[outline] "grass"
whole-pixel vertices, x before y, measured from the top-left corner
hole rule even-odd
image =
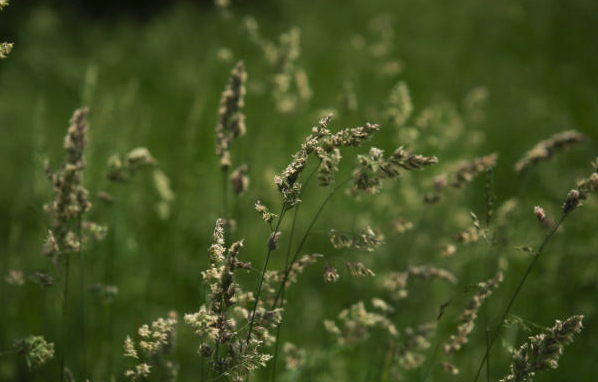
[[[497,207],[518,193],[524,180],[513,171],[513,164],[536,142],[571,127],[590,137],[586,143],[534,169],[520,206],[508,224],[510,242],[505,251],[508,267],[503,284],[489,299],[488,317],[500,317],[531,257],[511,247],[538,245],[546,234],[533,215],[533,207],[541,204],[554,219],[569,189],[589,172],[588,162],[597,156],[598,110],[595,44],[597,5],[589,1],[480,2],[460,0],[449,6],[438,1],[322,2],[313,5],[288,1],[234,6],[229,21],[214,7],[179,3],[143,21],[125,15],[93,19],[70,10],[16,2],[1,12],[0,39],[16,42],[11,55],[0,63],[0,166],[4,183],[0,192],[0,271],[3,279],[10,269],[51,269],[40,250],[49,223],[40,206],[52,198],[52,190],[43,173],[43,160],[60,163],[62,139],[72,110],[84,104],[91,109],[85,185],[90,190],[94,206],[89,218],[112,227],[107,240],[86,249],[86,283],[108,282],[108,253],[114,250],[112,277],[120,293],[111,305],[89,294],[85,300],[88,373],[92,380],[108,380],[111,369],[120,381],[128,363],[121,355],[123,338],[172,309],[182,314],[196,310],[202,302],[201,271],[207,267],[206,251],[215,219],[222,214],[221,176],[212,142],[220,94],[237,59],[245,59],[249,82],[245,110],[248,135],[234,142],[233,161],[249,163],[250,190],[231,202],[230,213],[239,224],[232,240],[246,238],[244,253],[259,270],[270,231],[252,209],[257,197],[278,213],[278,196],[271,177],[282,170],[325,108],[338,108],[345,81],[351,81],[359,103],[355,113],[337,113],[331,126],[340,128],[378,121],[383,127],[370,143],[391,153],[405,135],[381,118],[388,93],[402,79],[409,87],[416,115],[429,103],[452,103],[462,113],[462,100],[470,90],[483,84],[489,91],[484,120],[466,125],[484,138],[471,145],[463,140],[440,149],[424,140],[414,141],[413,151],[438,156],[442,166],[494,152],[501,154],[493,175]],[[453,257],[439,258],[437,245],[469,225],[469,210],[485,216],[484,176],[434,208],[423,207],[419,196],[430,188],[434,168],[405,176],[379,196],[355,203],[341,193],[332,198],[305,242],[303,253],[320,252],[337,257],[371,256],[332,250],[326,235],[329,228],[352,232],[369,224],[385,233],[385,243],[368,264],[377,274],[430,262],[457,272],[461,284],[449,292],[442,283],[419,284],[410,291],[413,298],[402,300],[396,320],[398,328],[435,320],[440,305],[455,295],[439,325],[439,339],[451,334],[469,296],[458,288],[486,279],[483,258],[487,248],[482,242],[460,247]],[[595,214],[598,204],[591,198],[581,210],[575,212],[552,240],[512,308],[512,313],[546,327],[556,319],[584,313],[586,330],[565,352],[558,370],[542,375],[542,380],[590,379],[597,348],[592,342],[596,320]],[[375,340],[333,354],[334,338],[325,333],[322,323],[359,300],[367,301],[380,291],[375,278],[353,279],[343,270],[338,284],[323,283],[323,264],[316,264],[284,296],[290,301],[280,337],[308,349],[309,364],[302,374],[286,373],[282,378],[322,380],[331,372],[337,380],[365,380],[372,355],[382,352]],[[302,29],[300,65],[307,71],[313,95],[308,104],[288,115],[278,114],[267,84],[272,72],[257,47],[249,43],[239,24],[243,15],[255,16],[265,36],[273,40],[294,25]],[[47,340],[60,344],[59,286],[41,290],[31,282],[20,288],[1,283],[0,351],[8,350],[15,340],[29,333],[44,334]],[[148,147],[170,179],[176,196],[169,220],[160,220],[154,207],[158,199],[149,173],[141,173],[126,186],[109,183],[104,176],[105,164],[112,153],[124,154],[138,145]],[[395,76],[385,76],[377,69],[381,61],[351,47],[351,37],[360,33],[369,43],[377,38],[367,22],[384,11],[393,17],[394,38],[389,60],[401,60],[405,71]],[[82,381],[83,367],[80,312],[82,301],[76,292],[69,295],[70,369]],[[180,324],[175,355],[181,365],[179,381],[191,380],[198,370],[197,343],[188,327]],[[480,321],[470,343],[453,361],[462,369],[460,378],[473,379],[487,346]],[[511,324],[492,350],[492,380],[505,376],[510,358],[499,344],[519,345],[530,334]],[[0,356],[0,380],[44,380],[55,376],[53,363],[32,374],[16,357]],[[296,222],[296,244],[327,194],[310,185]],[[345,150],[338,181],[347,177],[354,166],[354,156],[367,149]],[[393,235],[389,223],[398,216],[415,224],[406,234]],[[281,236],[281,249],[273,253],[269,267],[281,269],[289,236]],[[117,203],[106,207],[94,195],[100,189],[113,195]],[[257,289],[259,271],[241,277],[248,290]],[[234,59],[225,62],[217,57],[221,48],[231,49]],[[434,365],[427,380],[446,380],[444,374]],[[78,286],[81,274],[71,263],[72,286]],[[288,233],[294,219],[287,218],[280,227]],[[408,375],[415,380],[423,379],[423,369]],[[266,370],[253,380],[271,378]]]

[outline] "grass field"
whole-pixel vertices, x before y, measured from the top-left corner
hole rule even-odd
[[[396,302],[392,321],[399,330],[427,322],[439,323],[420,367],[402,371],[405,381],[472,381],[486,350],[486,321],[493,331],[533,256],[515,247],[537,247],[548,232],[534,216],[534,205],[542,206],[555,221],[570,189],[593,172],[590,164],[598,154],[598,45],[598,4],[589,0],[555,1],[407,1],[235,2],[228,8],[179,2],[141,19],[129,13],[97,17],[68,8],[15,2],[0,12],[0,41],[14,41],[12,53],[0,63],[0,265],[0,381],[59,381],[63,271],[41,253],[51,223],[42,206],[55,197],[44,171],[44,159],[57,169],[63,158],[63,138],[74,109],[89,106],[89,133],[83,182],[94,206],[85,218],[109,227],[106,239],[85,245],[83,268],[78,255],[73,255],[67,321],[66,364],[78,381],[120,381],[133,363],[122,356],[125,336],[134,336],[139,327],[175,310],[179,316],[176,345],[169,358],[179,364],[179,382],[204,379],[197,350],[201,343],[182,319],[206,301],[201,273],[208,265],[207,251],[216,219],[223,216],[222,176],[213,147],[221,94],[237,61],[244,60],[248,76],[244,110],[248,134],[232,143],[233,167],[247,162],[250,182],[247,192],[230,198],[229,212],[238,228],[226,235],[232,240],[246,239],[240,258],[253,264],[251,272],[241,273],[239,283],[255,293],[265,259],[270,229],[253,209],[258,198],[278,214],[282,200],[271,179],[284,169],[318,120],[328,112],[334,113],[331,130],[379,122],[381,129],[364,147],[344,149],[337,181],[348,178],[357,164],[355,157],[374,145],[389,154],[403,144],[417,154],[438,157],[438,165],[419,171],[410,171],[375,195],[364,195],[358,202],[341,192],[331,199],[308,237],[300,254],[321,253],[327,258],[307,268],[289,292],[279,339],[305,349],[307,361],[296,370],[287,370],[278,359],[278,381],[380,381],[397,379],[389,371],[388,332],[373,329],[367,341],[342,347],[322,324],[353,304],[383,296],[384,275],[426,264],[448,269],[460,280],[454,286],[440,281],[414,283],[407,298]],[[491,353],[489,379],[495,382],[509,374],[510,350],[558,319],[584,314],[584,331],[564,350],[558,369],[537,374],[536,381],[593,381],[597,334],[598,204],[595,194],[570,215],[548,244],[515,303]],[[473,159],[495,152],[500,154],[492,175],[495,217],[489,233],[502,232],[501,243],[491,247],[482,239],[465,245],[454,241],[454,235],[471,227],[470,210],[485,221],[487,176],[483,173],[465,187],[449,193],[436,205],[423,204],[423,195],[433,189],[434,177]],[[288,112],[281,111],[273,82],[277,71],[246,30],[248,16],[256,20],[263,38],[274,43],[294,26],[300,29],[300,54],[294,64],[307,75],[311,97],[300,88],[289,91],[299,99]],[[441,346],[454,331],[476,284],[493,276],[501,268],[505,279],[484,304],[468,343],[449,360],[461,369],[458,376],[447,375],[439,365],[446,358]],[[168,179],[175,198],[166,204],[154,185],[153,170],[141,171],[126,185],[107,180],[106,163],[113,154],[123,155],[137,147],[147,147]],[[521,175],[513,170],[515,163],[538,142],[560,131],[573,129],[586,136],[584,142]],[[56,346],[56,357],[35,371],[11,350],[14,341],[29,334],[42,335]],[[332,248],[327,236],[329,229],[352,232],[368,226],[384,236],[384,244],[372,252]],[[329,192],[313,183],[306,189],[296,221],[296,244]],[[413,107],[410,119],[399,126],[387,117],[389,94],[401,80],[407,85]],[[289,214],[281,226],[280,249],[273,253],[267,269],[283,269],[292,221]],[[376,273],[376,277],[352,277],[344,267],[344,259],[363,262]],[[38,269],[52,275],[56,284],[44,289],[26,278]],[[119,293],[112,299],[89,291],[91,286],[116,285]],[[340,281],[327,284],[322,276],[327,262],[339,268]],[[23,286],[3,282],[11,270],[23,270],[26,280]],[[412,223],[412,228],[399,234],[392,224],[398,217]],[[252,381],[271,379],[271,362],[252,377]],[[425,128],[417,121],[428,109],[436,114]],[[456,245],[453,256],[441,257],[440,245]],[[100,190],[115,198],[111,205],[98,200]],[[518,201],[512,212],[504,212],[509,199]],[[439,321],[439,306],[450,301]],[[347,95],[353,95],[357,103],[348,107]],[[306,172],[318,165],[312,157]],[[154,372],[148,380],[163,380]]]

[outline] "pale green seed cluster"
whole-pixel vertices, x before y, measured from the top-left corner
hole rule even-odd
[[[263,220],[268,223],[270,223],[278,216],[275,214],[270,212],[268,208],[262,204],[261,200],[257,200],[255,204],[255,210],[261,215]]]
[[[559,152],[563,151],[585,140],[585,136],[574,130],[567,130],[554,135],[548,139],[537,143],[532,149],[525,154],[523,158],[516,163],[515,170],[519,172],[525,171],[543,161],[547,161]]]
[[[365,126],[348,129],[344,129],[334,134],[333,135],[327,127],[333,115],[329,114],[320,119],[318,125],[313,127],[311,133],[305,140],[301,147],[300,151],[293,155],[293,160],[280,175],[275,176],[274,182],[283,196],[283,200],[286,208],[291,208],[301,202],[299,197],[301,193],[301,184],[297,182],[299,175],[305,168],[309,155],[315,153],[320,160],[319,174],[318,176],[321,185],[328,185],[332,183],[333,179],[333,175],[338,169],[337,165],[340,160],[340,153],[337,149],[343,146],[358,146],[370,137],[373,133],[379,129],[378,125],[374,125],[367,123]]]
[[[532,382],[536,372],[558,368],[558,361],[563,352],[564,346],[572,343],[574,334],[581,333],[583,316],[579,315],[568,318],[564,321],[556,320],[555,325],[544,333],[539,334],[530,338],[528,343],[524,343],[519,349],[513,353],[513,361],[511,365],[511,373],[500,382]]]
[[[400,370],[412,370],[421,366],[425,360],[425,356],[424,352],[431,347],[430,339],[435,334],[436,328],[436,323],[434,322],[422,324],[414,328],[410,327],[405,328],[397,344],[397,349],[395,355],[395,359],[396,359],[394,375],[400,375]]]
[[[247,189],[249,184],[249,179],[247,175],[248,171],[248,168],[246,164],[243,164],[233,171],[231,175],[232,188],[233,192],[237,195],[244,193]]]
[[[404,81],[400,81],[391,91],[387,102],[387,106],[385,113],[386,118],[394,125],[398,127],[405,125],[405,124],[413,112],[413,106],[408,87]]]
[[[35,369],[41,367],[48,361],[53,358],[55,352],[54,349],[54,343],[49,343],[41,336],[28,335],[28,336],[19,340],[14,343],[14,347],[20,356],[24,357],[27,365],[29,369]]]
[[[156,159],[152,156],[148,149],[144,147],[140,147],[132,150],[125,156],[124,161],[118,154],[114,154],[108,158],[106,177],[110,180],[117,182],[125,183],[131,180],[132,177],[141,169],[148,167],[155,166],[157,163]]]
[[[13,43],[1,42],[0,45],[0,59],[2,59],[6,58],[11,51],[13,47]],[[0,0],[0,10],[1,10],[9,4],[9,0]]]
[[[285,284],[284,287],[286,291],[293,284],[297,283],[299,274],[302,274],[307,267],[317,262],[323,255],[315,253],[315,254],[304,255],[297,259],[291,266],[285,279],[285,271],[273,270],[266,272],[265,276],[263,289],[265,296],[263,299],[265,304],[273,307],[277,296],[277,290],[274,286],[274,284],[282,284],[283,280]],[[283,305],[287,301],[282,301]]]
[[[171,187],[170,180],[168,176],[160,169],[155,169],[152,175],[154,187],[158,196],[158,200],[155,207],[159,217],[163,220],[167,220],[170,216],[171,206],[175,199],[175,195]]]
[[[583,200],[587,199],[590,193],[592,193],[598,190],[598,157],[592,164],[594,171],[589,177],[581,180],[577,184],[577,189],[572,190],[568,193],[566,201],[563,205],[563,209],[564,213],[568,213],[574,210],[581,205]]]
[[[324,280],[327,282],[334,282],[338,281],[339,277],[340,277],[337,270],[332,266],[328,264],[326,264],[324,270]]]
[[[457,329],[457,333],[451,336],[449,342],[444,345],[444,350],[446,354],[450,354],[459,350],[462,346],[464,344],[468,342],[468,337],[474,327],[478,312],[483,302],[492,294],[493,290],[497,288],[504,278],[500,271],[492,278],[484,282],[479,283],[478,289],[462,314],[460,318],[461,323]]]
[[[438,160],[435,156],[427,157],[420,155],[411,155],[407,150],[402,147],[397,148],[388,158],[384,158],[384,151],[372,146],[368,155],[359,155],[358,158],[359,167],[353,173],[353,181],[351,191],[355,196],[360,190],[370,194],[374,194],[378,192],[386,180],[394,180],[400,176],[400,170],[411,170],[420,169],[423,167],[436,164]]]
[[[218,219],[215,226],[211,245],[208,251],[210,266],[202,275],[209,292],[206,304],[202,305],[197,313],[185,314],[184,321],[193,328],[201,343],[199,350],[200,355],[208,360],[208,365],[218,376],[227,375],[231,381],[243,381],[250,372],[265,366],[271,355],[263,353],[263,346],[273,341],[274,337],[270,335],[270,330],[276,327],[281,321],[281,309],[266,310],[262,305],[256,309],[254,318],[245,306],[254,300],[252,293],[244,293],[234,279],[235,273],[242,269],[250,269],[251,265],[238,259],[238,255],[243,244],[240,240],[226,248],[224,237],[224,220]],[[251,335],[247,336],[246,330],[253,319],[254,325]]]
[[[443,174],[437,176],[434,180],[433,192],[424,194],[423,199],[425,203],[432,204],[439,202],[441,200],[443,192],[445,192],[449,184],[455,189],[460,189],[472,181],[478,175],[496,166],[498,155],[499,154],[493,153],[486,156],[476,158],[469,162],[462,164],[456,171],[449,175]]]
[[[288,113],[297,109],[301,104],[305,103],[311,98],[312,94],[307,75],[304,69],[297,64],[301,51],[300,45],[301,35],[301,31],[298,27],[293,27],[288,31],[280,35],[277,43],[270,41],[261,35],[257,21],[253,17],[248,17],[244,19],[243,25],[251,42],[255,44],[263,53],[267,63],[273,68],[274,72],[272,79],[272,91],[278,112]]]
[[[87,126],[86,117],[88,110],[84,108],[75,111],[70,121],[70,126],[64,140],[65,160],[64,164],[55,171],[51,171],[48,163],[46,161],[46,172],[54,188],[55,196],[54,201],[44,205],[44,209],[52,219],[51,227],[44,245],[44,254],[52,258],[57,264],[63,255],[78,250],[82,245],[77,234],[77,225],[81,223],[83,215],[92,207],[88,199],[88,192],[83,186],[81,181],[83,169],[86,165],[83,155],[86,144],[86,134]]]
[[[337,249],[346,248],[353,248],[358,250],[370,252],[375,251],[378,246],[382,244],[384,239],[383,235],[375,232],[371,227],[368,227],[363,229],[357,234],[346,233],[337,231],[333,229],[329,231],[328,235],[333,247]]]
[[[215,130],[216,153],[219,158],[220,167],[223,171],[227,171],[232,165],[231,160],[230,149],[233,139],[244,136],[246,132],[245,117],[243,113],[244,101],[244,97],[246,92],[245,85],[247,79],[247,75],[243,61],[239,61],[232,71],[229,81],[221,97],[218,113],[218,123]]]
[[[353,84],[349,81],[345,81],[343,85],[343,91],[339,97],[340,107],[341,111],[346,114],[350,114],[357,111],[359,106],[357,96],[355,92]]]
[[[283,346],[283,353],[285,358],[287,370],[294,371],[298,370],[305,364],[306,358],[306,353],[305,349],[302,349],[287,341]]]
[[[151,371],[153,364],[159,360],[161,365],[165,367],[170,374],[177,373],[174,365],[161,359],[164,355],[170,353],[174,345],[176,334],[176,328],[177,320],[176,313],[170,312],[168,319],[160,318],[154,321],[149,325],[144,324],[138,329],[136,342],[128,336],[126,337],[123,348],[125,357],[134,359],[136,363],[134,368],[130,369],[125,372],[125,376],[134,381],[147,378]]]
[[[408,296],[408,289],[409,281],[418,280],[442,279],[452,284],[457,284],[457,279],[452,273],[445,269],[432,266],[413,266],[402,272],[392,272],[385,276],[382,281],[382,285],[393,301],[396,301],[404,299]]]
[[[338,317],[340,324],[340,329],[334,321],[324,320],[325,329],[330,333],[335,335],[339,344],[344,345],[349,345],[361,342],[369,338],[371,329],[378,328],[384,329],[392,337],[398,336],[398,331],[388,318],[380,314],[367,311],[364,303],[360,301],[348,308],[341,311]]]
[[[352,276],[375,276],[375,273],[370,269],[366,267],[363,263],[359,262],[348,262],[347,261],[346,266]]]

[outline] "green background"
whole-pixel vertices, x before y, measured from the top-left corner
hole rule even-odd
[[[124,380],[123,371],[131,365],[122,356],[122,340],[142,325],[175,310],[180,316],[176,353],[182,381],[196,380],[199,366],[198,342],[181,316],[197,310],[202,301],[201,277],[214,220],[222,213],[220,177],[213,144],[219,98],[235,61],[244,58],[249,80],[245,111],[248,135],[234,142],[233,161],[249,163],[250,190],[231,202],[239,228],[230,237],[247,239],[242,256],[261,269],[269,230],[252,208],[258,197],[278,211],[280,202],[270,179],[284,168],[325,109],[338,109],[344,82],[352,81],[359,105],[354,113],[336,113],[333,130],[378,121],[383,128],[370,143],[388,152],[405,143],[417,153],[438,156],[441,163],[456,163],[495,151],[501,155],[493,178],[498,205],[518,193],[522,180],[512,166],[536,142],[564,129],[575,129],[589,137],[584,144],[537,168],[531,175],[529,186],[509,224],[509,244],[502,250],[508,262],[504,283],[488,301],[490,317],[498,316],[514,290],[530,258],[512,247],[539,244],[545,234],[531,211],[540,204],[555,218],[569,189],[592,171],[588,163],[598,155],[598,80],[597,63],[598,3],[589,0],[551,1],[487,0],[238,2],[224,13],[210,4],[175,3],[140,17],[114,9],[98,17],[77,8],[16,2],[0,13],[0,39],[16,43],[11,55],[0,63],[0,271],[3,280],[9,269],[56,271],[40,251],[49,222],[41,207],[54,196],[42,168],[46,157],[55,168],[62,161],[62,142],[72,110],[84,104],[91,109],[85,181],[95,205],[88,217],[110,227],[106,241],[90,244],[86,252],[86,283],[107,282],[107,253],[115,253],[115,281],[120,293],[113,303],[113,341],[108,338],[111,306],[91,295],[85,296],[89,378],[95,381]],[[485,216],[484,179],[480,179],[438,206],[426,207],[420,199],[439,170],[432,169],[410,174],[378,195],[357,203],[342,194],[333,199],[303,251],[364,260],[379,276],[390,270],[400,271],[411,265],[434,264],[448,268],[460,278],[460,284],[449,291],[441,282],[419,284],[399,306],[395,321],[399,328],[435,320],[440,305],[455,293],[458,297],[449,307],[432,345],[451,334],[469,295],[459,292],[464,286],[484,280],[484,243],[461,247],[453,257],[440,258],[437,246],[466,226],[468,210]],[[566,350],[559,369],[538,376],[538,381],[592,381],[596,348],[597,244],[597,200],[589,200],[553,239],[515,305],[512,313],[543,326],[578,313],[586,316],[584,332]],[[373,380],[385,339],[378,333],[357,347],[333,353],[334,338],[323,330],[322,319],[334,319],[343,308],[381,293],[375,279],[351,278],[343,268],[339,284],[323,282],[323,262],[312,266],[291,291],[281,338],[306,348],[313,360],[302,374],[285,373],[284,380]],[[381,118],[389,91],[400,79],[408,83],[416,114],[431,103],[447,103],[463,113],[462,100],[471,89],[484,85],[489,93],[484,120],[466,124],[464,135],[475,130],[481,139],[449,142],[443,147],[401,141],[401,130]],[[269,87],[272,71],[240,25],[246,15],[255,16],[263,35],[272,41],[295,25],[302,30],[299,62],[306,71],[314,97],[290,114],[277,113]],[[21,288],[1,282],[0,287],[0,351],[9,350],[13,341],[29,333],[42,334],[50,341],[59,343],[59,287],[43,289],[29,281]],[[125,186],[112,184],[105,179],[105,162],[112,153],[124,154],[137,146],[147,146],[170,179],[176,197],[169,220],[160,220],[154,208],[157,197],[148,171]],[[328,244],[325,233],[331,228],[348,230],[368,224],[386,234],[386,244],[374,254],[341,253]],[[382,60],[367,53],[367,46],[377,38],[368,23],[381,14],[391,17],[394,34],[391,53],[384,60],[400,60],[404,70],[390,77],[377,70]],[[444,375],[435,362],[427,381],[471,380],[485,349],[484,334],[478,325],[469,342],[453,361],[462,369],[458,378]],[[68,365],[82,381],[82,367],[79,274],[76,259],[73,264]],[[0,355],[0,381],[57,381],[57,360],[32,373],[13,353]],[[311,184],[297,220],[302,233],[326,193]],[[509,354],[498,342],[492,360],[492,381],[507,375]],[[366,147],[344,151],[340,180],[354,168],[355,154],[368,152]],[[393,234],[389,223],[399,215],[415,223],[414,229],[402,235]],[[532,334],[510,327],[506,341],[516,345]],[[117,203],[107,207],[94,197],[99,190],[113,194]],[[256,288],[258,273],[253,271],[242,280],[249,291]],[[355,49],[350,41],[357,33],[365,38],[366,49]],[[422,381],[426,367],[407,374],[407,380]],[[231,49],[234,59],[225,62],[217,57],[221,48]],[[272,259],[274,269],[284,265],[284,250]],[[280,248],[286,248],[288,227],[285,222]],[[267,379],[265,372],[252,380]]]

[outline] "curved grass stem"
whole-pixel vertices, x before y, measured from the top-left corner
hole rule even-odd
[[[483,368],[488,359],[489,353],[499,334],[500,330],[516,299],[520,293],[528,277],[541,254],[550,240],[554,235],[565,219],[568,215],[568,213],[564,213],[561,217],[553,226],[538,249],[520,281],[516,290],[509,302],[500,319],[496,329],[489,343],[484,357],[482,360],[473,382],[477,382]]]

